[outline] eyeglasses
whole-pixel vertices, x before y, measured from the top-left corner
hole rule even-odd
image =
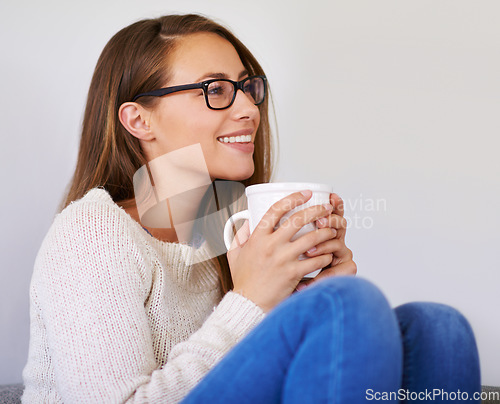
[[[138,98],[146,96],[152,96],[159,97],[181,91],[196,89],[203,89],[204,94],[207,107],[214,110],[220,110],[228,108],[233,104],[236,97],[237,90],[242,90],[255,105],[259,105],[264,101],[266,93],[267,81],[265,76],[262,75],[258,76],[251,76],[237,82],[227,79],[211,79],[199,83],[182,85],[163,88],[140,94],[135,96],[132,101],[135,102]]]

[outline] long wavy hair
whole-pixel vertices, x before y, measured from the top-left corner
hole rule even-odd
[[[99,58],[90,85],[83,121],[78,157],[75,171],[62,207],[66,207],[69,203],[82,197],[92,188],[103,187],[117,204],[134,199],[133,176],[140,167],[147,163],[138,139],[128,133],[119,121],[118,112],[120,105],[133,99],[135,95],[162,87],[168,81],[169,63],[168,57],[181,37],[196,33],[214,33],[229,41],[233,45],[249,75],[261,75],[265,74],[262,68],[250,51],[225,27],[204,16],[193,14],[186,15],[170,15],[152,19],[141,20],[121,30],[110,39]],[[261,118],[255,139],[254,163],[256,169],[251,177],[241,183],[245,186],[258,183],[269,182],[272,174],[272,156],[271,134],[268,109],[270,100],[268,98],[259,106]],[[221,286],[224,293],[233,288],[226,254],[217,257]],[[156,97],[141,97],[136,102],[151,108],[159,101]]]

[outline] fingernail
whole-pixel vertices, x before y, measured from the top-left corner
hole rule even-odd
[[[315,247],[310,248],[312,249],[307,250],[307,253],[312,253],[316,251],[318,249]]]
[[[327,203],[326,203],[322,205],[324,206],[323,207],[328,210],[331,211],[333,210],[333,206],[331,204]]]
[[[305,196],[306,197],[307,197],[311,196],[312,192],[311,190],[303,190],[305,191],[301,191],[301,194]]]
[[[308,286],[304,284],[298,284],[296,288],[297,291],[300,291],[306,288]]]

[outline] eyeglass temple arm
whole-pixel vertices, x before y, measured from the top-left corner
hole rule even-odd
[[[132,102],[134,102],[139,98],[145,96],[154,96],[159,97],[167,95],[175,92],[192,89],[203,88],[203,83],[196,83],[194,84],[190,84],[175,86],[164,88],[159,89],[144,93],[138,95],[133,98]]]

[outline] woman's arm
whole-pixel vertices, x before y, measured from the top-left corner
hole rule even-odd
[[[143,253],[127,234],[126,226],[113,209],[104,209],[97,214],[90,214],[87,205],[77,205],[70,214],[61,214],[50,231],[37,259],[32,292],[43,318],[48,349],[52,363],[57,392],[65,402],[178,402],[216,364],[229,349],[263,318],[263,313],[254,303],[235,293],[227,294],[200,329],[186,341],[174,346],[165,365],[159,370],[153,347],[153,340],[145,305],[152,289],[152,276],[145,263]]]

